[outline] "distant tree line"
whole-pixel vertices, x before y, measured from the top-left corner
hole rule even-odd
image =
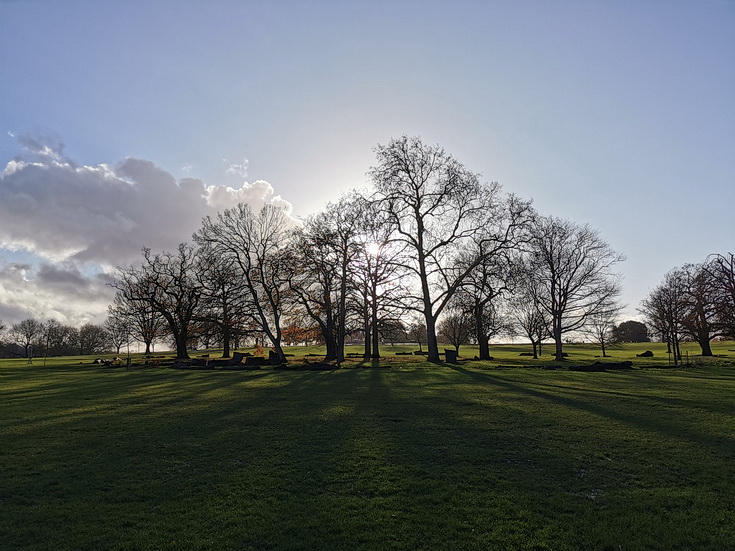
[[[128,328],[130,337],[146,344],[146,351],[154,340],[169,339],[179,359],[186,359],[191,346],[221,346],[225,358],[239,343],[250,342],[269,347],[277,358],[285,362],[284,346],[300,342],[317,342],[325,345],[327,361],[344,361],[346,343],[360,339],[366,359],[378,357],[380,342],[416,342],[432,362],[440,361],[439,340],[457,347],[467,342],[478,344],[481,358],[490,358],[489,342],[497,336],[514,334],[527,337],[536,349],[542,341],[552,339],[556,358],[562,359],[565,339],[600,326],[612,329],[619,311],[620,279],[614,268],[623,260],[591,227],[536,213],[529,202],[503,192],[497,183],[487,184],[442,149],[405,136],[375,148],[376,164],[369,171],[372,189],[362,192],[352,191],[320,212],[296,223],[277,207],[269,204],[256,211],[244,203],[205,219],[189,243],[182,243],[176,251],[155,253],[144,248],[140,265],[118,268],[110,319]]]
[[[669,351],[673,356],[675,363],[680,363],[682,359],[680,344],[683,340],[698,342],[703,356],[712,356],[711,341],[716,338],[735,339],[735,256],[731,253],[710,255],[702,263],[685,265],[674,269],[666,274],[663,281],[641,303],[640,311],[645,315],[647,322],[660,339],[668,344]]]
[[[28,358],[46,356],[90,355],[112,352],[120,353],[120,349],[127,340],[127,329],[115,325],[114,320],[109,319],[102,325],[87,323],[78,328],[60,323],[53,319],[43,322],[33,318],[29,318],[7,327],[0,320],[0,357],[21,357]]]

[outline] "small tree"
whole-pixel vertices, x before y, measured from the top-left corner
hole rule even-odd
[[[458,356],[459,354],[460,345],[469,343],[473,333],[474,326],[471,319],[465,313],[458,309],[452,309],[447,312],[440,321],[438,328],[438,336],[445,342],[454,346]]]
[[[416,317],[411,320],[408,331],[408,336],[412,341],[417,343],[419,347],[419,352],[422,352],[422,343],[426,343],[427,335],[426,326],[423,320],[418,317]]]
[[[23,349],[24,358],[31,358],[33,344],[43,333],[43,324],[38,320],[33,318],[29,318],[13,325],[12,325],[8,333],[9,339]]]
[[[681,361],[680,343],[683,336],[683,323],[687,308],[684,296],[684,284],[680,274],[676,271],[670,271],[665,277],[663,282],[650,293],[647,298],[642,301],[639,311],[645,315],[649,324],[656,329],[668,346],[669,353],[673,354],[674,364],[678,365]]]
[[[622,307],[611,303],[608,308],[602,309],[590,317],[584,331],[591,339],[594,343],[598,344],[601,348],[602,357],[607,357],[607,348],[616,342],[614,330],[617,317]]]
[[[131,331],[130,331],[127,320],[124,317],[116,315],[114,311],[108,308],[109,315],[105,321],[103,326],[106,331],[110,344],[114,347],[116,355],[119,355],[122,347],[130,342]]]

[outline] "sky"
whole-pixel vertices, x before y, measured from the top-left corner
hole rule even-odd
[[[142,246],[171,251],[197,229],[202,218],[244,200],[256,207],[273,201],[298,218],[314,213],[350,189],[369,186],[366,174],[375,161],[373,147],[405,134],[442,147],[487,182],[498,181],[506,191],[531,200],[539,213],[590,224],[626,261],[620,265],[626,316],[635,317],[640,302],[672,268],[735,248],[735,0],[499,1],[302,1],[122,2],[0,0],[0,319],[10,325],[30,316],[75,325],[102,322],[114,291],[109,285],[116,267],[140,262]]]

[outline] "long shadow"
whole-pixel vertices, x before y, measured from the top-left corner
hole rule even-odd
[[[645,421],[641,418],[631,414],[626,414],[622,410],[607,408],[577,399],[561,396],[557,394],[535,390],[525,385],[514,384],[503,378],[465,369],[452,364],[451,369],[473,379],[507,389],[519,394],[534,397],[567,407],[577,409],[598,415],[642,429],[655,431],[668,437],[675,436],[686,438],[693,443],[706,445],[719,453],[722,449],[723,443],[727,443],[730,447],[735,447],[735,440],[715,437],[694,430],[680,423],[676,423],[676,418],[672,416],[667,416],[667,422],[654,420],[648,415]]]

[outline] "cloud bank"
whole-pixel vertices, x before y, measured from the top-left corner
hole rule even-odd
[[[256,210],[268,202],[282,207],[290,214],[292,205],[280,197],[267,181],[243,182],[239,188],[220,185],[208,185],[196,178],[177,179],[147,159],[127,158],[116,164],[81,165],[65,156],[63,142],[24,136],[15,137],[24,150],[22,154],[9,162],[0,173],[0,248],[9,251],[27,251],[39,260],[32,264],[15,264],[9,254],[0,258],[0,318],[16,322],[23,311],[38,318],[55,317],[61,321],[73,319],[72,308],[60,310],[58,305],[70,301],[99,313],[98,299],[110,303],[111,289],[104,285],[114,267],[139,262],[144,245],[156,251],[175,249],[179,243],[190,240],[192,233],[199,228],[202,218],[245,201]]]

